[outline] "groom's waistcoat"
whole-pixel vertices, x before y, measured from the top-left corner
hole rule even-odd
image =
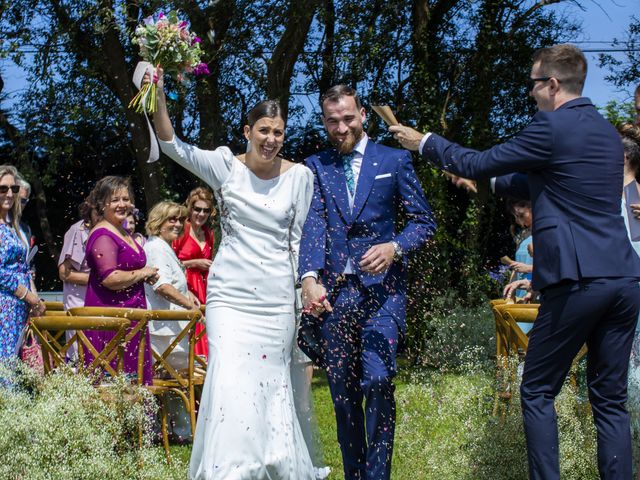
[[[341,158],[334,148],[310,157],[305,161],[314,174],[314,194],[311,207],[304,227],[301,242],[299,275],[311,271],[320,271],[328,291],[332,289],[339,275],[343,273],[348,259],[351,258],[355,273],[366,287],[381,283],[390,289],[404,291],[406,280],[406,262],[395,262],[385,273],[374,275],[362,271],[358,264],[364,253],[374,245],[395,240],[406,254],[422,246],[435,231],[435,223],[432,213],[413,168],[409,152],[380,145],[369,140],[363,157],[352,209],[349,204],[346,180]],[[406,226],[401,232],[395,231],[398,215],[402,209],[406,212]]]

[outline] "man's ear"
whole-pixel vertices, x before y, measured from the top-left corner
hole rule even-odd
[[[550,93],[555,94],[557,94],[560,89],[560,83],[555,77],[551,77],[549,81],[549,83]]]

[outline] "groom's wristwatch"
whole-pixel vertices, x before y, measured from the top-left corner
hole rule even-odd
[[[391,241],[390,243],[391,243],[394,249],[394,253],[393,260],[396,261],[400,261],[403,257],[404,253],[400,245],[395,241]]]

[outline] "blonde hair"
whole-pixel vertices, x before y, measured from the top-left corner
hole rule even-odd
[[[172,201],[162,201],[155,205],[148,214],[148,219],[145,225],[146,234],[150,236],[159,236],[162,225],[170,218],[175,216],[180,217],[186,217],[188,213],[187,208]]]
[[[22,209],[20,200],[18,195],[14,195],[14,202],[11,211],[11,224],[19,238],[26,243],[26,239],[24,239],[22,235],[19,227],[19,223],[22,213]],[[15,167],[11,165],[0,165],[0,179],[6,175],[10,175],[14,177],[15,184],[19,186],[19,173]]]

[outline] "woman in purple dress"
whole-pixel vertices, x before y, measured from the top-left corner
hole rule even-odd
[[[144,282],[154,283],[158,279],[157,268],[146,266],[146,257],[143,249],[122,226],[131,209],[133,195],[128,179],[115,176],[108,176],[98,181],[93,192],[96,208],[101,219],[91,231],[86,248],[86,260],[90,271],[84,306],[95,306],[146,309]],[[141,335],[137,334],[126,344],[124,358],[124,372],[130,374],[137,374],[138,353]],[[113,332],[89,332],[87,336],[99,351],[114,336]],[[151,380],[151,359],[150,344],[147,331],[145,353],[145,366],[142,379],[144,384],[149,384]]]

